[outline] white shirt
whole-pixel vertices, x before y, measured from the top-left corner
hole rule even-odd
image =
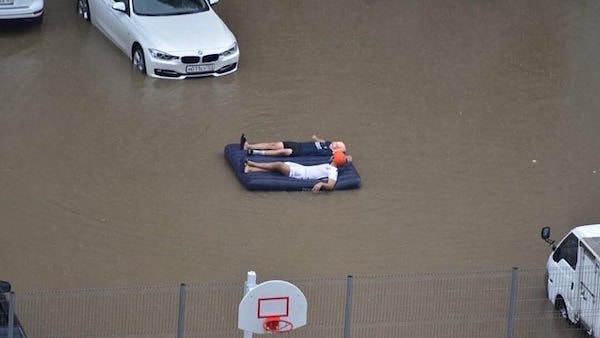
[[[290,172],[289,177],[300,179],[325,179],[325,178],[337,181],[338,173],[338,169],[328,163],[316,165],[309,166],[305,166],[292,162],[285,162],[290,168]]]

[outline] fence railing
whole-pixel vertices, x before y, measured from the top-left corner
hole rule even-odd
[[[541,337],[584,337],[581,330],[566,323],[547,298],[544,283],[545,270],[512,269],[503,271],[460,273],[375,276],[358,276],[335,279],[321,279],[287,280],[302,290],[308,301],[308,324],[285,335],[294,337],[338,337],[342,338],[383,337],[461,337]],[[237,328],[238,306],[243,294],[243,279],[235,283],[173,285],[94,290],[13,293],[15,311],[29,338],[44,337],[187,337],[243,337],[243,332]]]

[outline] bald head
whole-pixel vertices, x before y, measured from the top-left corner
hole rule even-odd
[[[340,141],[332,141],[330,145],[330,148],[333,152],[338,151],[346,152],[346,147],[344,143]]]

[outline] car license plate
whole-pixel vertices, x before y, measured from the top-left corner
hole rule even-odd
[[[188,65],[186,68],[186,72],[189,73],[193,73],[206,72],[213,71],[213,66],[212,64],[209,64],[205,65]]]
[[[0,5],[12,5],[14,4],[14,0],[0,0]]]

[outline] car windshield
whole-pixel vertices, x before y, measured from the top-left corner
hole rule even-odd
[[[137,15],[152,16],[161,16],[176,15],[196,13],[198,12],[207,11],[209,8],[205,1],[206,0],[133,0],[133,10]]]

